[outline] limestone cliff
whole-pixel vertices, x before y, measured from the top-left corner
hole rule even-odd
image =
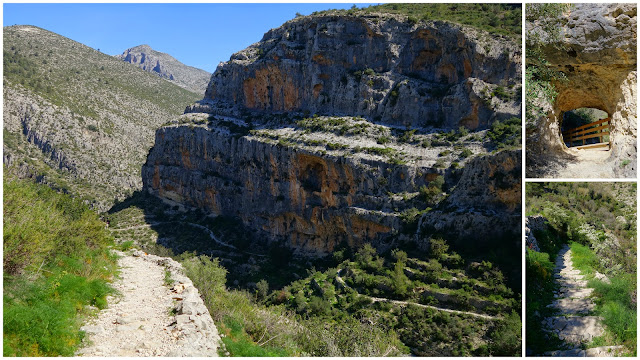
[[[156,142],[142,171],[143,182],[149,192],[169,201],[203,209],[213,214],[239,217],[248,228],[258,230],[272,240],[286,240],[291,247],[318,253],[330,252],[335,246],[344,241],[354,247],[366,242],[381,242],[401,229],[400,212],[412,206],[413,202],[395,198],[395,194],[404,192],[416,197],[419,187],[429,184],[439,169],[413,164],[395,164],[371,158],[347,157],[306,148],[274,144],[252,135],[241,136],[227,126],[218,123],[211,126],[167,126],[156,131]],[[520,215],[520,151],[504,151],[470,160],[461,176],[447,175],[447,181],[457,182],[456,189],[442,205],[421,219],[425,236],[432,227],[463,240],[515,236],[519,233]],[[419,237],[424,243],[428,237]]]
[[[475,248],[491,247],[502,242],[501,246],[509,247],[512,251],[517,253],[520,248],[521,196],[522,181],[521,176],[522,167],[521,162],[521,151],[504,151],[493,156],[478,157],[469,163],[465,168],[455,188],[447,198],[435,210],[421,216],[418,234],[427,238],[434,234],[441,234],[459,245],[473,241]]]
[[[463,125],[471,129],[485,128],[494,120],[520,116],[521,52],[519,43],[514,40],[446,22],[420,22],[414,25],[406,21],[406,16],[383,14],[356,16],[326,14],[298,17],[265,34],[261,41],[233,55],[229,61],[220,65],[209,83],[203,104],[215,107],[220,104],[233,105],[236,109],[266,112],[303,112],[330,115],[358,115],[387,124],[414,127],[441,127],[456,128]],[[491,97],[497,90],[502,96]]]
[[[516,41],[447,22],[408,22],[406,16],[383,14],[351,16],[331,13],[297,18],[268,33],[259,42],[233,55],[229,62],[221,64],[212,77],[204,99],[188,108],[185,115],[157,131],[155,144],[141,172],[146,190],[173,204],[201,208],[212,214],[236,217],[261,240],[281,241],[307,253],[328,253],[343,241],[355,248],[366,242],[382,247],[399,239],[419,242],[426,250],[434,228],[466,242],[472,235],[520,241],[520,150],[495,151],[514,143],[499,139],[491,124],[520,115],[520,47]],[[422,212],[421,227],[414,233]]]

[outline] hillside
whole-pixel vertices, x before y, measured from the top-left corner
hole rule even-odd
[[[89,200],[104,210],[117,198],[121,198],[141,187],[140,169],[153,142],[153,134],[157,127],[180,114],[186,105],[199,98],[195,94],[139,69],[74,41],[34,26],[12,26],[4,28],[4,91],[3,133],[4,162],[11,171],[35,177],[41,181]]]
[[[140,45],[126,50],[120,55],[116,55],[116,58],[135,65],[143,70],[154,73],[161,77],[174,83],[185,89],[199,94],[203,94],[208,84],[211,74],[203,70],[183,64],[168,54],[157,51],[146,45]]]

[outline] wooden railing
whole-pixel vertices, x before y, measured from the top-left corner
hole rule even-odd
[[[606,118],[589,124],[584,125],[562,132],[563,139],[568,147],[578,146],[578,148],[595,147],[600,147],[609,146],[609,141],[604,142],[604,137],[609,135],[610,118]],[[598,143],[594,144],[585,144],[585,140],[592,138],[598,138]],[[577,141],[581,141],[581,144],[575,145],[573,144]]]

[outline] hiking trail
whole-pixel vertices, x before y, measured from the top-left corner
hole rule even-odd
[[[549,317],[543,320],[543,326],[550,332],[557,334],[558,338],[566,343],[570,350],[558,350],[545,352],[544,356],[575,357],[604,357],[620,355],[624,350],[624,346],[605,346],[583,349],[583,344],[587,344],[596,337],[604,334],[604,329],[601,317],[588,315],[596,308],[592,298],[593,288],[588,288],[585,278],[578,269],[574,269],[572,259],[572,252],[567,244],[560,251],[556,259],[554,277],[556,282],[560,285],[560,289],[554,294],[555,300],[547,306],[557,311],[558,315]]]
[[[138,250],[128,253],[116,252],[120,257],[118,264],[121,270],[120,277],[112,284],[118,293],[107,298],[109,306],[98,313],[97,318],[92,318],[81,328],[87,335],[84,340],[84,347],[75,352],[77,356],[164,356],[173,357],[188,356],[215,357],[220,343],[220,338],[212,319],[197,290],[185,275],[181,264],[171,259],[150,255]]]

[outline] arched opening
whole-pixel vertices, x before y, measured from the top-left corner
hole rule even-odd
[[[610,116],[606,111],[596,108],[581,107],[579,108],[563,112],[561,118],[561,132],[562,140],[566,147],[570,148],[585,149],[610,150],[610,125],[611,121]]]

